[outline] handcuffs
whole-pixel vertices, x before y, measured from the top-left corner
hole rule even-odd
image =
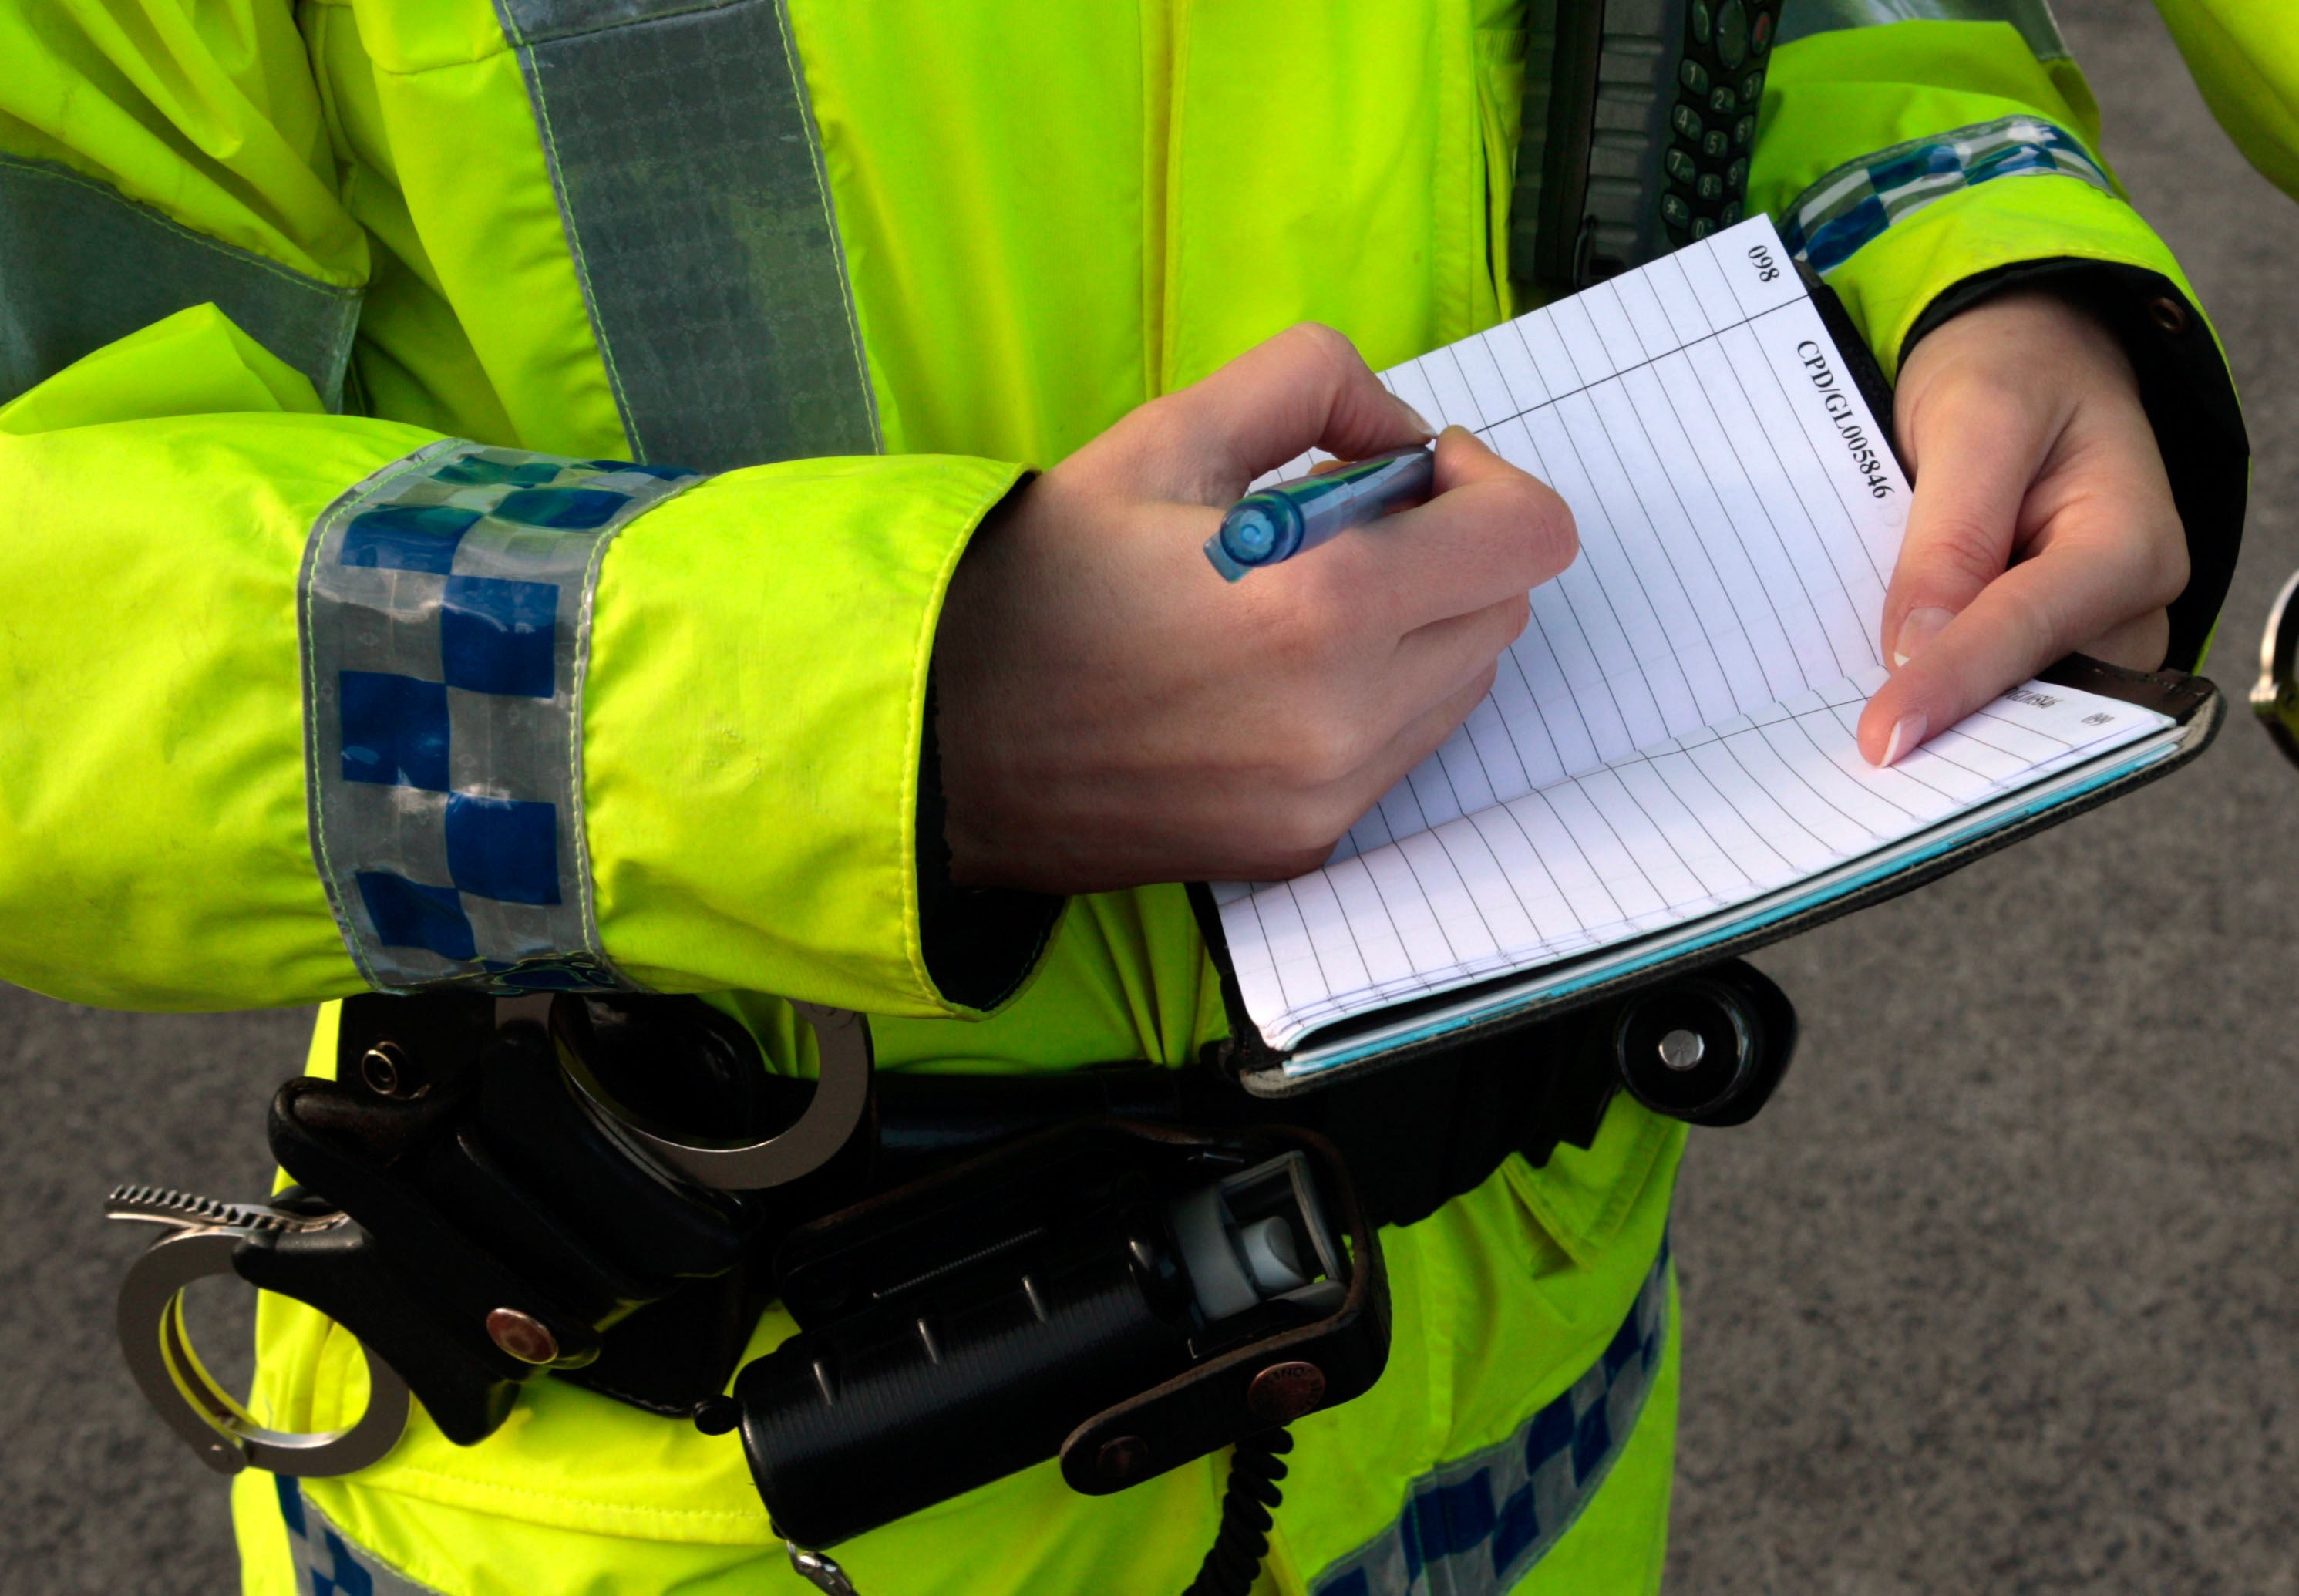
[[[232,1259],[240,1248],[281,1234],[327,1231],[350,1223],[344,1213],[300,1214],[265,1205],[224,1202],[152,1186],[121,1185],[111,1192],[104,1210],[109,1219],[162,1224],[170,1228],[133,1262],[120,1289],[116,1312],[119,1338],[134,1379],[152,1407],[209,1467],[227,1475],[249,1467],[302,1478],[353,1472],[382,1459],[402,1437],[410,1406],[410,1389],[390,1365],[363,1346],[369,1391],[366,1410],[344,1429],[320,1433],[282,1432],[264,1426],[211,1377],[189,1342],[183,1308],[183,1291],[198,1279],[234,1273]]]
[[[210,1468],[228,1475],[248,1467],[299,1477],[331,1476],[361,1470],[388,1454],[404,1432],[411,1388],[392,1366],[363,1345],[369,1390],[367,1409],[346,1428],[326,1432],[285,1432],[265,1427],[210,1376],[188,1339],[183,1292],[198,1279],[236,1274],[235,1259],[286,1237],[339,1232],[352,1222],[341,1209],[222,1201],[151,1186],[122,1185],[108,1195],[105,1218],[168,1226],[131,1264],[118,1295],[116,1318],[120,1343],[132,1376],[154,1409]],[[867,1024],[858,1013],[794,1002],[791,1006],[815,1031],[819,1061],[817,1091],[798,1121],[776,1135],[745,1143],[680,1141],[623,1107],[579,1066],[565,1070],[568,1085],[597,1124],[640,1160],[700,1185],[732,1191],[776,1187],[814,1172],[845,1146],[868,1108],[873,1062]],[[489,1315],[490,1336],[514,1358],[539,1350],[530,1316],[501,1307]],[[406,1060],[387,1044],[362,1059],[370,1080],[395,1087]]]

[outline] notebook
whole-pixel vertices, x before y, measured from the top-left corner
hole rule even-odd
[[[1561,494],[1575,514],[1581,548],[1571,569],[1531,594],[1532,621],[1504,657],[1493,691],[1450,738],[1356,824],[1324,867],[1291,881],[1199,888],[1199,914],[1222,968],[1233,1030],[1231,1061],[1257,1090],[1280,1091],[1340,1068],[1423,1049],[1467,1027],[1533,1018],[1689,960],[1703,962],[1908,885],[2197,752],[2218,721],[2210,684],[2075,661],[2012,691],[1884,771],[1866,764],[1854,741],[1860,708],[1888,677],[1877,635],[1911,495],[1888,434],[1888,391],[1831,294],[1799,272],[1762,215],[1569,298],[1385,372],[1384,384],[1437,424],[1461,423]],[[1309,470],[1313,453],[1263,478],[1279,481]]]

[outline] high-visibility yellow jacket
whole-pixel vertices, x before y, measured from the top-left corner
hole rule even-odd
[[[1127,1057],[1180,1062],[1224,1028],[1217,990],[1178,887],[1054,904],[940,889],[918,827],[924,696],[940,595],[973,529],[1024,473],[1296,320],[1330,321],[1382,368],[1508,314],[1506,215],[1527,68],[1526,6],[1506,0],[1414,0],[1387,6],[786,0],[4,0],[0,37],[0,977],[78,1002],[162,1010],[295,1003],[477,968],[718,993],[801,1068],[777,994],[867,1010],[887,1066],[1042,1070]],[[2149,392],[2196,557],[2174,654],[2194,660],[2232,566],[2244,461],[2223,364],[2175,263],[2100,163],[2096,111],[2038,0],[1796,0],[1769,67],[1751,194],[1833,282],[1888,368],[1938,317],[2003,282],[2056,280],[2124,330]],[[1510,1441],[1599,1358],[1659,1253],[1681,1129],[1620,1102],[1593,1147],[1500,1175],[1390,1243],[1396,1351],[1374,1393],[1302,1424],[1271,1578],[1297,1591],[1384,1534],[1498,1580],[1506,1517],[1445,1520],[1433,1471]],[[545,1380],[485,1445],[454,1449],[421,1420],[383,1464],[309,1493],[355,1541],[443,1592],[751,1591],[788,1577],[735,1444]],[[1037,1469],[840,1549],[869,1592],[1179,1589],[1210,1535],[1220,1473],[1212,1462],[1091,1502]],[[1540,1589],[1647,1590],[1658,1583],[1675,1393],[1673,1339],[1608,1485],[1535,1571]],[[259,1401],[282,1427],[322,1426],[361,1400],[352,1349],[312,1314],[269,1306]],[[534,489],[534,529],[441,553],[441,516]],[[253,1590],[284,1590],[278,1507],[261,1481],[237,1495]],[[535,656],[523,592],[548,586],[582,614],[580,658]],[[796,403],[758,371],[847,361],[838,404]],[[801,317],[759,289],[831,260]],[[710,477],[647,479],[577,461],[682,461]],[[861,440],[761,465],[758,437]],[[583,558],[511,593],[570,525]],[[389,652],[427,626],[428,680]]]
[[[2157,6],[2218,121],[2254,166],[2286,192],[2299,199],[2299,12],[2278,0],[2156,0]]]

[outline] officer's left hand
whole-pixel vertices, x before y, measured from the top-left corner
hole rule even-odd
[[[2185,588],[2188,572],[2184,532],[2130,363],[2114,337],[2089,314],[2047,293],[2000,296],[1950,320],[1918,344],[1902,370],[1895,408],[1897,430],[1917,476],[1908,528],[1885,605],[1881,645],[1895,674],[1870,702],[1859,724],[1860,748],[1872,763],[1888,764],[2071,651],[2144,669],[2162,663],[2168,641],[2167,604]]]

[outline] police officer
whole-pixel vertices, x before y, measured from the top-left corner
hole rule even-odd
[[[1363,453],[1420,432],[1368,374],[1521,309],[1506,219],[1555,50],[1549,4],[1083,6],[751,0],[9,1],[0,11],[0,974],[73,1001],[156,1010],[322,1002],[368,988],[608,986],[711,993],[795,1068],[809,1050],[784,998],[866,1010],[883,1066],[1044,1071],[1112,1059],[1186,1061],[1224,1022],[1178,880],[1281,876],[1306,866],[1473,704],[1572,536],[1554,495],[1461,434],[1441,442],[1438,495],[1398,539],[1347,540],[1272,581],[1222,587],[1195,550],[1248,478],[1312,445]],[[1905,665],[1866,711],[1862,746],[1882,761],[2073,646],[2138,665],[2195,661],[2234,560],[2245,452],[2223,363],[2175,264],[2100,163],[2093,104],[2039,0],[1815,0],[1742,54],[1694,137],[1763,140],[1747,187],[1899,377],[1898,427],[1921,481],[1881,641]],[[1651,1591],[1662,1569],[1680,1348],[1662,1246],[1681,1129],[1617,1100],[1590,1148],[1521,1162],[1387,1242],[1396,1320],[1389,1372],[1371,1395],[1304,1420],[1266,1577],[1282,1590]],[[235,1486],[248,1589],[630,1592],[796,1589],[734,1442],[546,1379],[483,1445],[451,1446],[420,1414],[386,1459],[348,1478]],[[839,1548],[865,1592],[1179,1590],[1204,1550],[1220,1475],[1211,1461],[1090,1501],[1037,1468]],[[364,1400],[354,1343],[313,1311],[265,1299],[256,1406],[282,1428],[332,1428]],[[1738,1],[1690,0],[1685,28],[1747,27]],[[1651,1359],[1603,1359],[1624,1323],[1653,1326]],[[1556,1405],[1592,1376],[1618,1397],[1592,1410]],[[1536,1452],[1562,1484],[1512,1493]]]

